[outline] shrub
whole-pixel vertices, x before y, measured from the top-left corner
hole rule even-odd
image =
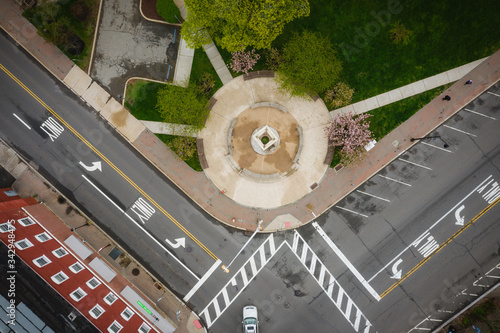
[[[259,54],[255,53],[255,48],[250,51],[238,51],[232,53],[232,58],[231,63],[229,66],[235,73],[244,72],[246,75],[250,71],[260,58]]]
[[[187,160],[194,156],[197,151],[196,143],[196,139],[191,137],[187,137],[177,136],[171,141],[166,145],[174,151],[181,160]]]
[[[211,92],[215,85],[215,81],[213,77],[210,73],[204,72],[201,76],[198,82],[198,85],[200,92],[206,95],[210,95]]]
[[[279,67],[281,63],[281,56],[279,50],[275,48],[271,48],[266,50],[266,64],[269,70],[276,71]]]
[[[83,22],[87,19],[90,12],[89,8],[87,6],[84,2],[80,1],[76,1],[71,7],[70,10],[72,15],[81,22]]]
[[[350,104],[354,93],[354,89],[350,88],[346,83],[342,82],[338,82],[333,89],[327,91],[325,95],[325,100],[330,103],[330,104],[334,109],[342,107]]]
[[[391,41],[395,44],[401,44],[406,45],[409,43],[410,39],[413,34],[413,31],[406,29],[404,25],[400,22],[396,22],[390,30],[390,37]]]

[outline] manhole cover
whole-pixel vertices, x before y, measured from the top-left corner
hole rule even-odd
[[[291,305],[287,302],[285,302],[284,305],[285,308],[289,308],[290,306]]]
[[[138,268],[134,268],[133,270],[132,268],[132,275],[137,276],[140,274],[140,270]]]
[[[236,286],[232,286],[231,289],[232,292],[235,293],[238,291],[238,287]]]
[[[294,296],[300,296],[301,295],[301,291],[299,290],[295,290],[294,294],[296,295]]]
[[[282,297],[281,295],[277,295],[275,299],[278,301],[279,301],[283,298]]]
[[[286,287],[289,288],[293,285],[290,283],[286,283]]]
[[[186,248],[186,252],[191,253],[193,250],[194,249],[190,246],[187,246]]]

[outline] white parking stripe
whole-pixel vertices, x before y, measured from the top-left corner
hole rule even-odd
[[[483,114],[466,108],[463,109],[465,110],[475,114],[488,118],[494,120],[496,120],[496,118],[486,115]]]
[[[13,113],[14,116],[25,126],[30,130],[31,130],[30,126],[25,122],[18,116],[16,115],[18,114]]]
[[[453,127],[451,127],[447,125],[443,125],[443,126],[456,131],[466,134],[473,137],[476,137],[476,135],[460,130]]]
[[[415,163],[410,161],[399,158],[398,159],[398,160],[414,165],[428,170],[432,170],[431,168]]]
[[[422,141],[420,141],[420,143],[431,147],[445,151],[450,153],[454,153],[452,151],[447,149],[436,146]]]
[[[382,175],[378,174],[378,176],[382,177],[382,178],[396,182],[407,186],[411,187],[411,185],[400,181],[398,180],[393,179]]]
[[[313,222],[312,225],[320,235],[335,253],[344,263],[365,288],[369,291],[372,296],[378,301],[381,299],[379,295],[352,264],[326,233],[319,225],[317,222]]]
[[[491,94],[495,96],[500,97],[500,95],[498,94],[493,93],[488,91],[487,93]]]
[[[334,206],[338,208],[352,213],[355,214],[362,216],[366,218],[368,218],[368,216],[357,212],[353,211],[349,209],[338,206]]]
[[[379,197],[365,192],[358,190],[356,191],[358,192],[372,197],[388,202],[390,202],[390,200]]]

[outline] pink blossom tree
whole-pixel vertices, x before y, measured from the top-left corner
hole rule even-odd
[[[325,129],[326,134],[329,140],[329,145],[337,147],[341,147],[342,163],[347,164],[360,158],[363,154],[363,147],[372,140],[372,133],[369,127],[370,123],[366,119],[372,116],[369,114],[364,114],[356,115],[350,111],[349,113],[337,115],[327,126]]]
[[[242,72],[248,75],[248,71],[252,70],[254,66],[260,58],[259,54],[255,53],[255,48],[250,51],[238,51],[232,53],[232,60],[229,66],[235,73]]]

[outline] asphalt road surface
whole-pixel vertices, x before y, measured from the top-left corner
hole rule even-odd
[[[2,35],[0,39],[0,137],[34,165],[40,173],[182,298],[186,296],[213,332],[241,332],[242,306],[252,304],[258,306],[261,332],[419,332],[434,327],[497,282],[500,275],[498,199],[499,195],[500,87],[498,83],[429,135],[438,138],[422,140],[354,191],[313,223],[297,230],[269,235],[259,233],[232,265],[229,275],[221,271],[219,259],[227,265],[250,236],[227,228],[210,218],[139,154],[98,115],[22,51]],[[94,162],[101,162],[100,170],[95,167]]]

